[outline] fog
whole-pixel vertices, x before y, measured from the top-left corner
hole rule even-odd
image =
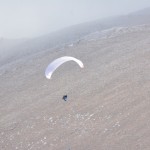
[[[150,6],[150,1],[148,0],[91,0],[31,0],[0,0],[0,37],[9,38],[15,38],[34,37],[46,34],[50,32],[55,31],[68,26],[78,24],[84,22],[105,18],[110,16],[123,15]]]

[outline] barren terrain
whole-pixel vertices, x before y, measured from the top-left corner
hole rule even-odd
[[[150,25],[143,25],[130,28],[114,28],[105,32],[105,34],[99,33],[94,33],[85,37],[79,42],[68,45],[58,49],[47,50],[30,55],[1,67],[0,72],[0,150],[39,150],[128,150],[149,150],[150,148],[150,88]],[[45,68],[54,59],[65,55],[72,56],[78,58],[83,61],[85,68],[81,69],[73,62],[69,62],[60,67],[53,75],[51,80],[47,80],[44,75]],[[63,101],[62,96],[68,94],[68,101]]]

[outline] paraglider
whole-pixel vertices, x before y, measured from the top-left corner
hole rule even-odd
[[[62,99],[65,101],[67,101],[67,95],[64,95]]]
[[[47,79],[51,79],[51,77],[55,70],[60,66],[66,62],[70,61],[74,61],[75,62],[82,68],[84,68],[84,66],[82,62],[81,60],[80,62],[80,60],[73,57],[67,56],[63,56],[65,57],[61,57],[57,59],[56,59],[48,65],[48,66],[45,71],[45,75]],[[64,95],[62,99],[65,101],[67,101],[67,95]]]
[[[79,60],[73,57],[65,56],[63,57],[61,57],[55,60],[51,63],[50,63],[46,69],[45,74],[46,78],[51,79],[51,77],[53,73],[59,66],[68,61],[75,61],[81,68],[85,68],[84,67],[83,63]]]

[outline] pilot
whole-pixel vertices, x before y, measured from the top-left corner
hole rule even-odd
[[[64,95],[62,99],[65,101],[67,101],[67,95]]]

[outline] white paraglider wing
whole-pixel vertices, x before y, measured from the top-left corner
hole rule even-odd
[[[63,57],[61,57],[55,60],[51,63],[50,63],[46,69],[45,74],[46,78],[50,79],[53,73],[59,66],[68,61],[75,61],[82,69],[84,67],[83,63],[79,60],[73,57],[65,56]]]

